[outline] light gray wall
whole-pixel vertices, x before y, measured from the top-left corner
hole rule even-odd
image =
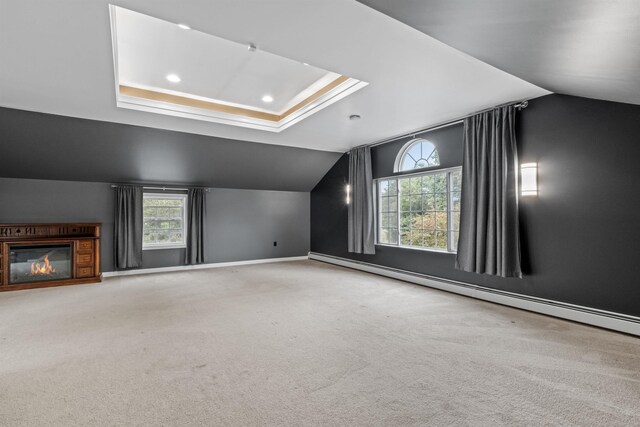
[[[310,196],[308,192],[224,189],[213,189],[207,196],[207,250],[205,262],[210,263],[306,255],[309,250],[310,222]],[[102,223],[101,249],[102,253],[102,271],[113,271],[113,227],[114,195],[109,183],[0,178],[0,223],[93,222]],[[183,265],[184,249],[143,251],[143,268],[161,267]],[[277,247],[272,245],[277,240]]]
[[[207,237],[206,262],[220,262],[296,256],[302,256],[308,253],[310,245],[310,193],[255,190],[213,189],[207,195]],[[179,265],[184,263],[185,249],[159,250],[143,251],[143,267],[148,268]],[[273,246],[273,242],[277,242],[277,246]]]

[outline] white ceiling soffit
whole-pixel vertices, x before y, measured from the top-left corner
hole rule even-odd
[[[280,133],[269,132],[203,121],[117,108],[114,96],[114,73],[108,0],[62,0],[51,2],[36,0],[0,0],[0,106],[235,139],[332,151],[344,151],[355,146],[380,140],[460,117],[501,103],[544,95],[547,91],[473,58],[379,12],[352,0],[197,0],[174,2],[119,0],[118,6],[174,23],[183,23],[200,32],[211,34],[245,45],[252,42],[261,50],[370,83],[366,87]],[[359,114],[363,119],[352,122],[348,119],[350,114]]]
[[[485,1],[467,0],[458,1],[444,0],[358,0],[445,43],[494,66],[554,92],[591,98],[635,104],[640,104],[640,0],[489,0]]]
[[[304,63],[268,53],[252,44],[245,45],[198,31],[186,25],[169,22],[110,4],[117,105],[121,107],[276,132],[282,131],[326,107],[364,87],[367,83]]]

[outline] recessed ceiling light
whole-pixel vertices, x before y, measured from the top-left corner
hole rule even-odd
[[[278,133],[365,87],[368,83],[311,64],[301,57],[296,59],[283,57],[258,48],[259,40],[246,37],[243,43],[199,32],[197,24],[186,17],[176,17],[170,22],[111,5],[110,10],[114,56],[117,103],[118,108],[134,109],[168,115],[175,115],[185,118]],[[202,61],[202,51],[206,51],[207,58],[215,65],[217,79],[210,80],[205,72],[195,76],[189,74],[184,77],[186,67],[198,68]],[[157,44],[158,37],[166,33],[167,37],[175,36],[174,52],[148,52],[148,47]],[[228,81],[254,82],[258,91],[243,90],[243,85],[229,91]],[[163,66],[155,68],[155,76],[143,75],[152,61],[163,62]],[[194,50],[189,38],[192,31],[198,34],[199,48]],[[238,70],[235,64],[251,61],[251,65]],[[286,88],[285,92],[274,90],[279,86]],[[133,33],[136,43],[129,44]],[[138,31],[148,27],[154,31]],[[348,118],[348,109],[342,113]],[[305,71],[301,66],[314,69]],[[182,29],[193,24],[190,30]]]
[[[309,64],[305,62],[303,62],[303,65],[308,66],[309,66]]]
[[[188,25],[184,24],[177,24],[178,27],[185,30],[189,30],[191,29]]]

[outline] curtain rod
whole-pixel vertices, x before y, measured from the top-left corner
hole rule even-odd
[[[143,186],[142,188],[146,190],[160,190],[165,191],[169,190],[178,191],[187,191],[190,189],[188,188],[171,187],[161,186],[163,187],[155,186]],[[111,188],[115,188],[119,186],[120,185],[113,184],[112,183]],[[204,188],[206,192],[210,192],[212,188]],[[201,187],[191,187],[194,188],[203,188]],[[133,185],[131,184],[123,184],[126,185]]]
[[[466,118],[502,107],[512,105],[520,111],[528,106],[528,100],[524,100],[517,102],[512,102],[504,104],[478,111],[458,119],[441,123],[396,137],[377,142],[370,144],[361,145],[371,147],[381,145],[413,135],[419,134],[451,126],[457,124],[462,123]]]

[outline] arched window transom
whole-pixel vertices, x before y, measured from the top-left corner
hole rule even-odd
[[[439,155],[437,149],[434,144],[427,140],[422,138],[414,138],[405,144],[398,154],[394,168],[394,172],[402,172],[417,169],[421,169],[440,165]]]

